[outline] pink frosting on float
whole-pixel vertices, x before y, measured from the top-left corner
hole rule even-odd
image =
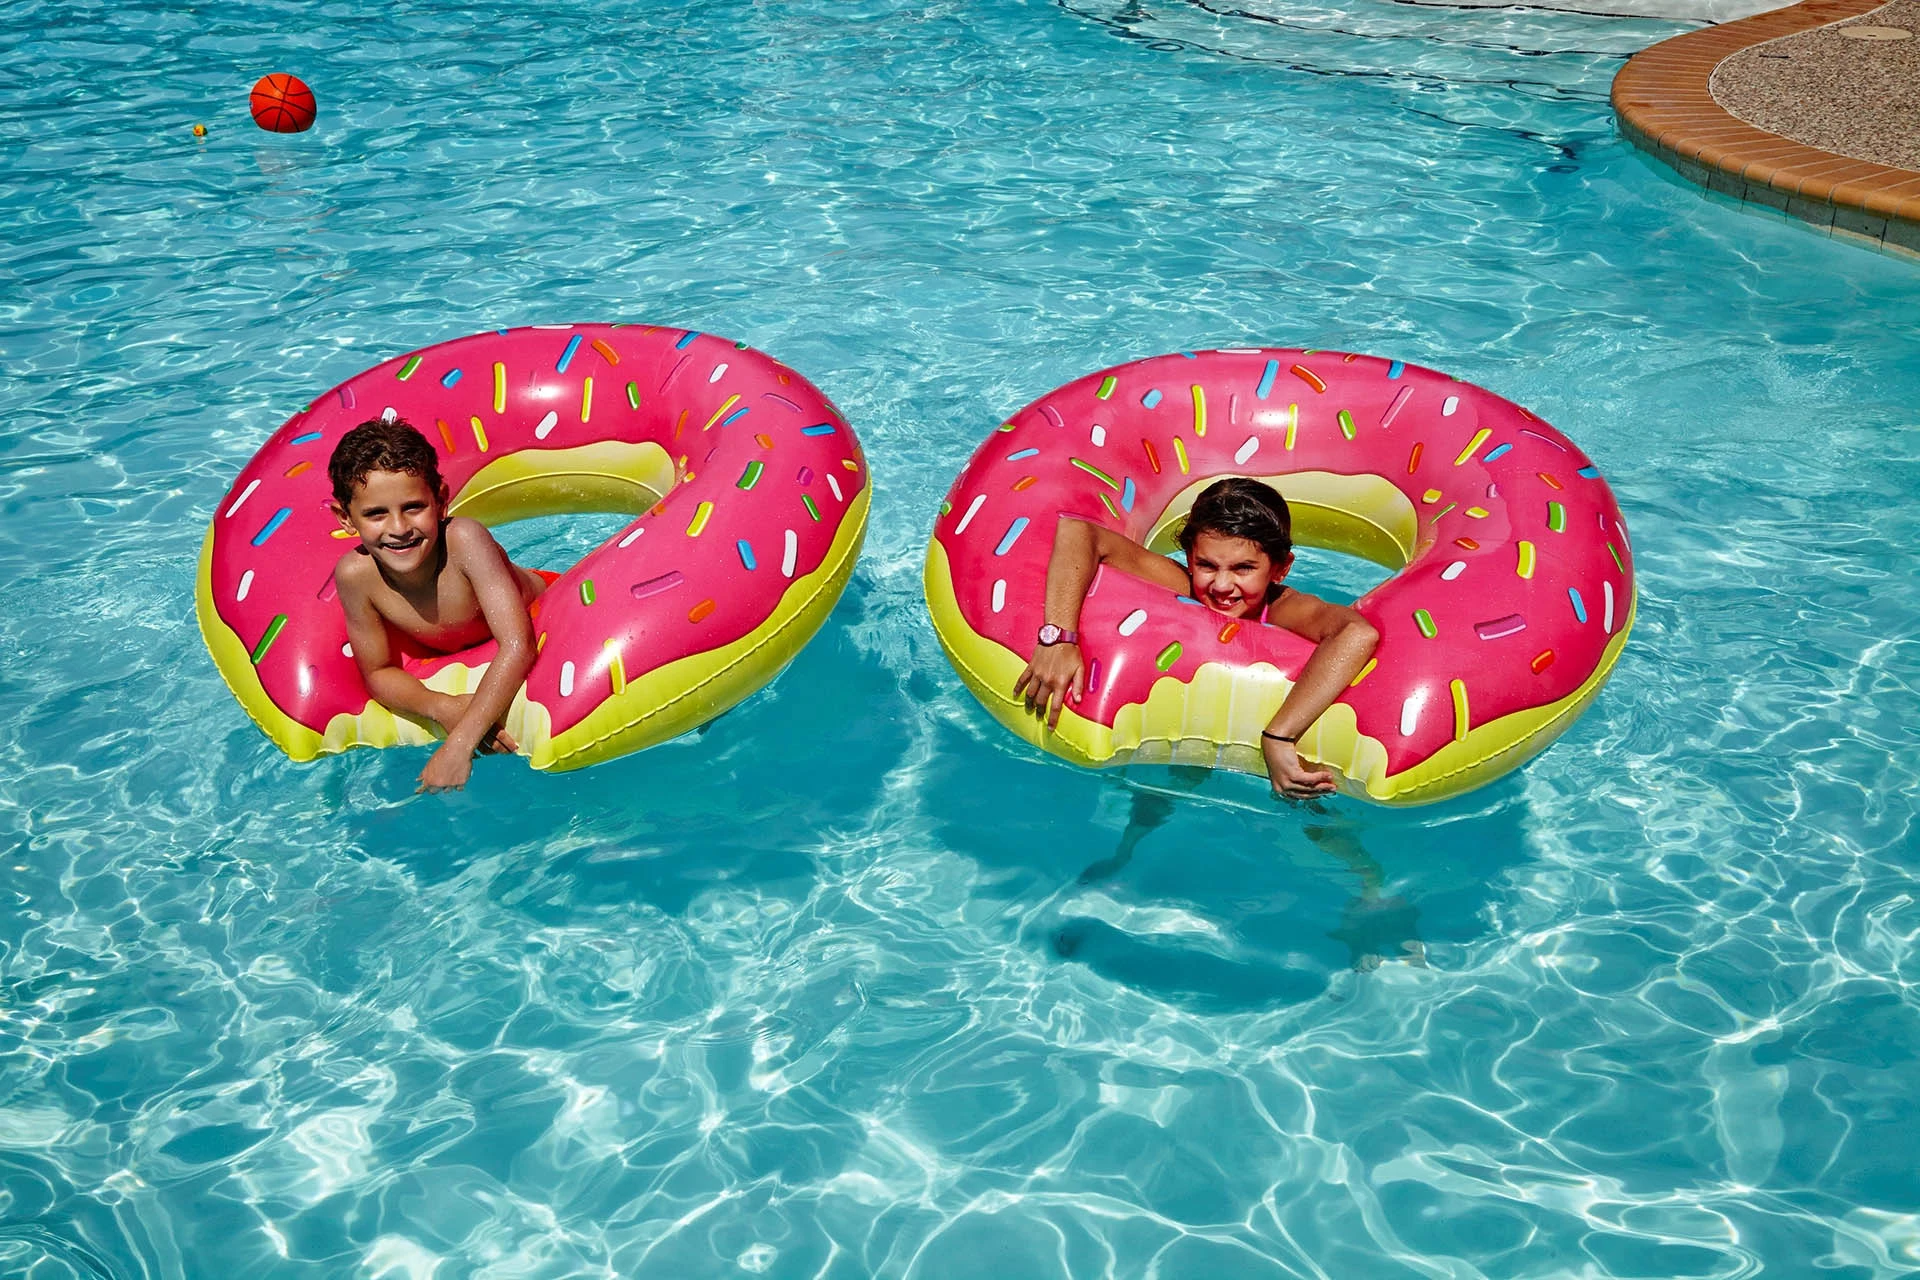
[[[1453,682],[1463,688],[1471,726],[1566,698],[1594,673],[1613,634],[1626,625],[1633,596],[1632,554],[1615,496],[1577,445],[1528,411],[1478,387],[1402,362],[1336,352],[1265,349],[1173,354],[1129,363],[1070,382],[1023,409],[980,447],[955,482],[934,532],[949,557],[959,609],[969,628],[1025,659],[1043,619],[1046,572],[1057,518],[1070,513],[1143,541],[1175,495],[1202,478],[1315,471],[1382,477],[1406,495],[1419,520],[1412,562],[1355,604],[1382,633],[1373,668],[1343,695],[1363,733],[1385,744],[1390,775],[1428,759],[1459,732]],[[1094,678],[1076,712],[1109,727],[1126,704],[1143,703],[1157,679],[1191,680],[1201,663],[1270,664],[1292,678],[1313,647],[1279,627],[1233,620],[1139,580],[1103,568],[1094,581],[1080,620],[1082,650]]]
[[[345,620],[331,586],[334,564],[353,543],[335,537],[326,463],[340,437],[354,425],[389,411],[419,427],[439,453],[442,474],[455,494],[486,464],[520,449],[566,449],[605,440],[658,443],[676,462],[679,482],[666,499],[566,571],[536,604],[535,629],[542,646],[527,680],[527,696],[548,707],[556,735],[574,726],[612,693],[611,640],[628,682],[685,657],[735,642],[766,622],[791,582],[819,569],[868,473],[857,441],[839,410],[805,378],[764,354],[711,335],[653,326],[579,325],[491,332],[448,341],[383,363],[342,383],[284,424],[249,462],[213,515],[211,587],[217,614],[254,653],[261,684],[282,713],[319,733],[335,715],[361,713],[370,697],[346,646]],[[407,668],[425,677],[447,663],[484,664],[494,649],[490,643],[445,657],[408,657]]]

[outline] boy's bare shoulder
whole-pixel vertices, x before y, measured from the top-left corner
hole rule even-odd
[[[478,521],[468,517],[454,517],[447,520],[443,528],[443,538],[450,556],[464,560],[476,554],[503,554],[497,542],[487,527]]]
[[[371,557],[361,553],[357,547],[350,549],[339,558],[334,568],[333,577],[336,591],[342,595],[358,599],[366,597],[371,592],[374,582],[378,577],[378,570]]]

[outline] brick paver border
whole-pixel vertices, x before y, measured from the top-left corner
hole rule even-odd
[[[1884,0],[1806,0],[1790,7],[1676,36],[1633,56],[1615,77],[1610,96],[1623,132],[1630,140],[1696,184],[1749,204],[1783,212],[1830,234],[1838,234],[1898,252],[1920,254],[1920,172],[1862,161],[1807,146],[1736,119],[1713,98],[1708,84],[1718,63],[1742,49],[1874,11]]]

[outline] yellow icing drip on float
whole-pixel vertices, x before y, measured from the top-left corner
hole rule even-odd
[[[1204,662],[1188,682],[1167,675],[1153,682],[1145,702],[1122,705],[1111,728],[1064,709],[1057,730],[1049,730],[1011,693],[1026,658],[972,631],[959,610],[946,551],[937,538],[930,544],[925,573],[926,594],[937,636],[963,682],[998,721],[1028,742],[1078,765],[1098,767],[1134,763],[1191,764],[1265,776],[1259,734],[1292,687],[1292,682],[1268,663],[1236,667]],[[1300,753],[1335,770],[1342,793],[1387,804],[1413,805],[1440,801],[1491,781],[1516,768],[1549,745],[1598,694],[1623,649],[1635,618],[1637,596],[1592,674],[1566,698],[1469,727],[1457,723],[1458,734],[1427,759],[1399,773],[1388,775],[1385,743],[1360,732],[1352,707],[1337,702],[1300,738]]]

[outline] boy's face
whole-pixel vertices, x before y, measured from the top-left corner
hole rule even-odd
[[[444,517],[446,498],[444,485],[437,493],[425,478],[411,473],[375,470],[355,486],[348,505],[332,504],[342,526],[358,536],[363,551],[374,556],[389,575],[406,576],[432,562]]]
[[[1278,565],[1258,543],[1245,538],[1231,537],[1208,530],[1197,535],[1188,556],[1188,567],[1194,598],[1219,613],[1234,618],[1257,617],[1265,606],[1270,585],[1284,578],[1293,563],[1291,553]]]

